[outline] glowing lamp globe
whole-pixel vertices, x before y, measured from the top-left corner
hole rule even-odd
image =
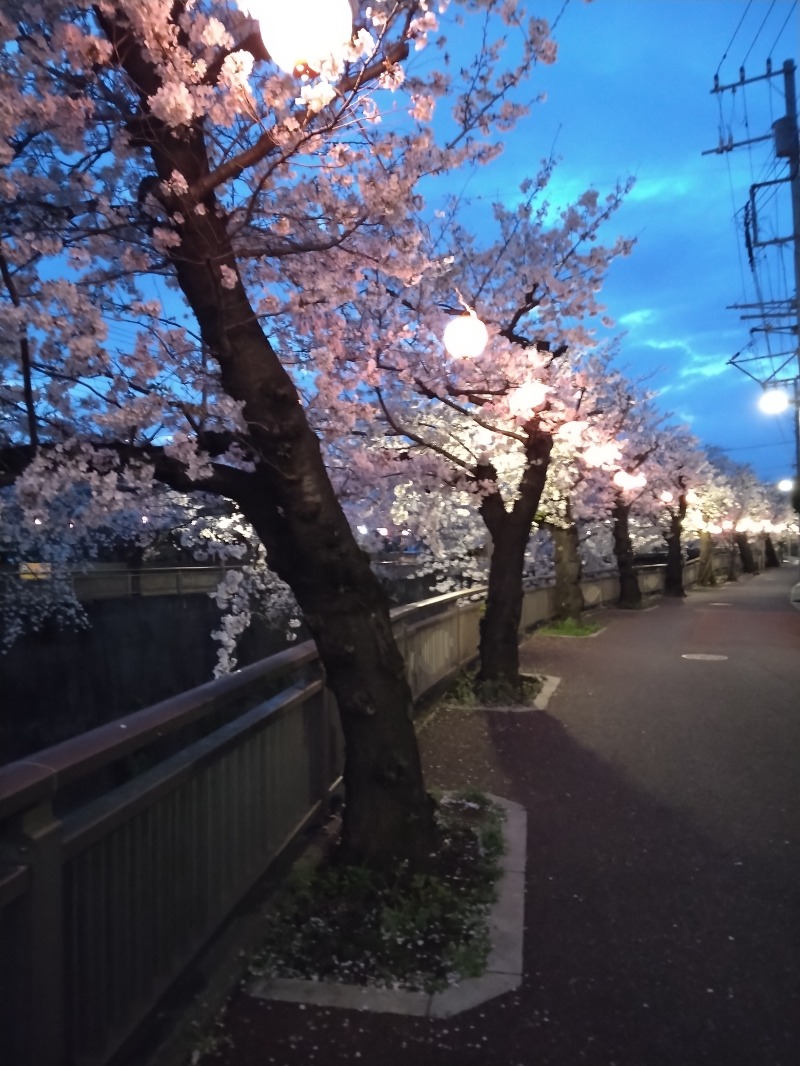
[[[488,342],[488,332],[485,325],[474,312],[470,311],[451,319],[444,331],[442,339],[445,347],[449,354],[456,358],[476,358],[482,354]]]
[[[660,496],[660,500],[665,503],[669,503],[673,502],[674,498],[673,494],[667,490],[664,490]]]
[[[785,411],[789,405],[789,398],[787,393],[782,389],[770,389],[763,392],[758,402],[759,409],[766,414],[779,414]]]
[[[631,474],[623,470],[618,470],[612,479],[615,485],[624,491],[633,491],[643,488],[647,482],[645,475],[641,474]]]
[[[777,488],[781,491],[786,492],[790,492],[793,487],[793,480],[785,478],[778,482]]]
[[[509,396],[509,408],[516,416],[527,417],[537,408],[542,406],[547,400],[548,387],[539,381],[530,381],[524,383]]]
[[[283,70],[291,74],[297,70],[318,72],[327,60],[341,58],[352,36],[352,12],[349,0],[265,0],[238,0],[240,8],[251,17],[259,22],[262,38],[272,60]]]
[[[584,449],[583,454],[583,459],[587,466],[594,467],[610,466],[621,458],[621,450],[616,442],[612,441],[604,444],[591,444]]]

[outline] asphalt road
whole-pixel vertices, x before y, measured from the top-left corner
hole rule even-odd
[[[478,783],[523,804],[529,813],[524,984],[520,989],[455,1018],[437,1021],[259,1002],[239,993],[229,1007],[218,1053],[203,1061],[231,1066],[331,1066],[348,1063],[409,1066],[799,1066],[800,1050],[800,614],[788,602],[798,569],[785,568],[635,613],[603,611],[604,631],[588,640],[534,636],[523,647],[527,668],[563,678],[546,711],[514,714],[458,711],[437,715],[422,735],[430,782],[448,788]]]

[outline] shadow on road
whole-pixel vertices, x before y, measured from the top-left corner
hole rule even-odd
[[[575,742],[558,719],[540,711],[529,715],[490,715],[489,733],[496,756],[514,787],[511,797],[527,806],[529,831],[525,1008],[520,1010],[509,1062],[588,1063],[623,1066],[689,1066],[701,1063],[750,1066],[790,1066],[800,1060],[800,964],[797,948],[799,870],[789,862],[769,861],[721,849],[684,816],[653,800],[605,762]],[[535,1046],[541,1058],[520,1058],[523,1048]]]

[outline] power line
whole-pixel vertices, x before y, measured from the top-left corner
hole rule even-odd
[[[550,28],[551,33],[555,30],[571,0],[565,0],[558,14],[555,19]]]
[[[715,73],[718,75],[722,64],[727,57],[729,51],[735,40],[739,30],[743,23],[752,4],[752,0],[748,0],[747,5],[743,14],[726,49],[721,58]]]
[[[771,56],[789,22],[792,14],[797,6],[797,0],[794,0],[789,10],[789,12],[769,52],[769,58]]]
[[[747,52],[742,61],[741,66],[744,67],[749,56],[770,16],[771,13],[775,6],[776,0],[772,0],[769,8],[760,27],[755,36]]]
[[[734,451],[747,451],[768,448],[785,448],[790,443],[788,440],[769,444],[758,444],[742,445],[726,447],[721,445],[714,445],[721,450],[727,452]]]

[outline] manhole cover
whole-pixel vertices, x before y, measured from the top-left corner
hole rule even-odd
[[[720,655],[699,653],[690,653],[688,654],[683,654],[682,658],[690,660],[711,661],[724,661],[728,659],[728,656],[724,655]]]

